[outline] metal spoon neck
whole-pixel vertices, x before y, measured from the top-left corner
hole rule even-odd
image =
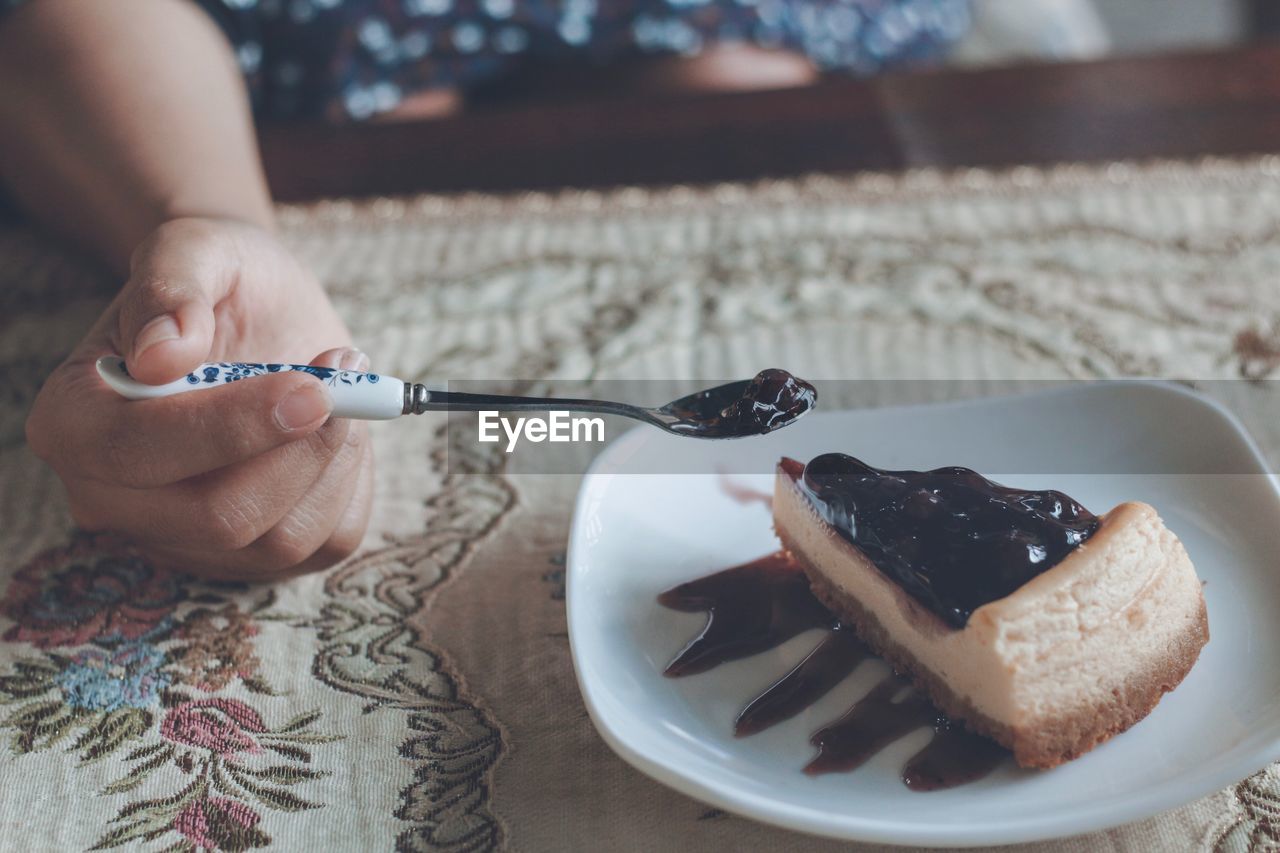
[[[421,383],[404,382],[404,400],[402,414],[422,414],[430,400],[431,392]]]

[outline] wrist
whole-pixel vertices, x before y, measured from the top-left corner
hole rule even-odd
[[[249,226],[274,234],[276,230],[274,212],[269,202],[240,204],[197,203],[181,200],[169,200],[160,205],[155,228],[178,219],[202,220],[208,222]]]

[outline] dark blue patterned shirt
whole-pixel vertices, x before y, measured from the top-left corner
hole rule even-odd
[[[432,88],[451,87],[465,91],[518,71],[522,63],[571,61],[601,64],[642,55],[693,55],[711,43],[741,42],[792,51],[809,57],[819,69],[866,75],[890,67],[930,60],[969,29],[970,0],[195,0],[214,17],[230,40],[250,88],[256,112],[273,118],[334,117],[360,120],[395,108],[406,96]],[[1,7],[24,1],[0,0]]]

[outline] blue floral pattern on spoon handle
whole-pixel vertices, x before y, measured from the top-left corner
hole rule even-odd
[[[270,363],[229,362],[207,363],[185,377],[189,384],[212,384],[232,382],[242,379],[271,373],[288,372],[304,372],[315,376],[331,386],[341,383],[348,385],[354,385],[364,382],[375,384],[381,379],[378,374],[306,365]]]
[[[241,362],[222,362],[202,364],[181,379],[162,385],[150,385],[139,382],[129,375],[124,360],[117,356],[104,356],[97,361],[98,372],[109,386],[129,399],[150,399],[215,387],[242,380],[274,373],[299,372],[310,374],[326,384],[334,400],[334,416],[370,420],[392,419],[404,413],[405,399],[405,384],[402,380],[377,374],[307,365]]]

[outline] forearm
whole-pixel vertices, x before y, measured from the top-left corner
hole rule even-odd
[[[0,21],[0,177],[20,203],[37,219],[78,241],[120,273],[127,272],[130,252],[146,235],[165,220],[186,215],[227,217],[270,227],[271,205],[260,166],[246,95],[232,53],[213,21],[187,0],[31,0]]]

